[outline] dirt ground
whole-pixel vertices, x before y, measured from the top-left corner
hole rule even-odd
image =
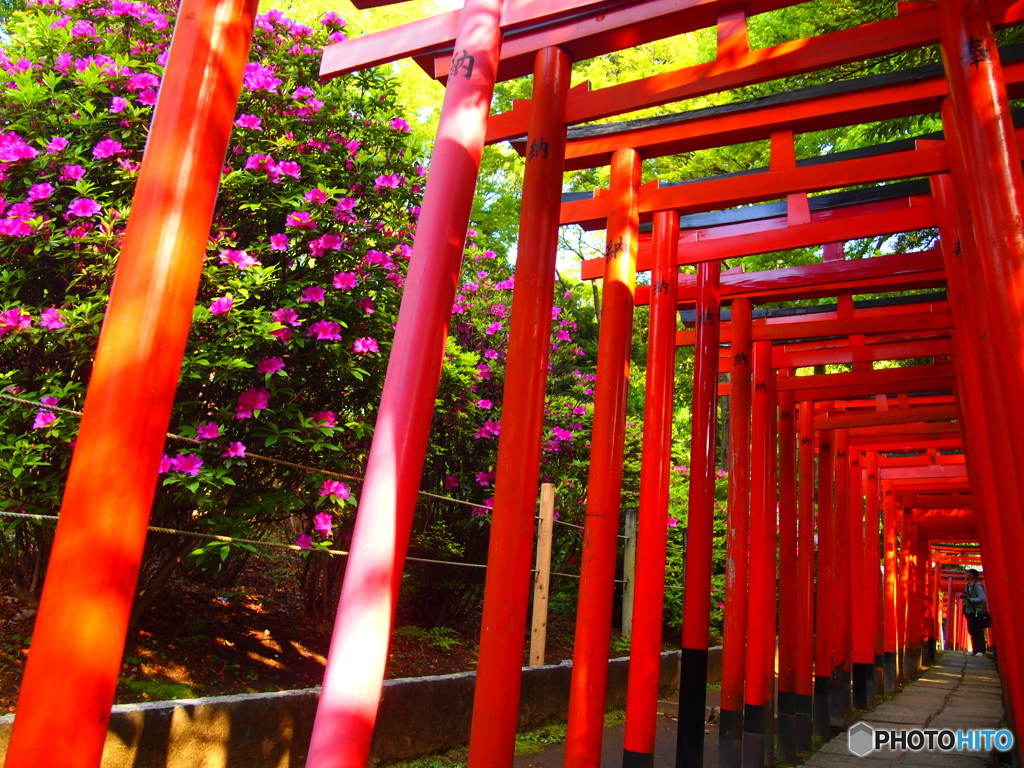
[[[272,568],[256,562],[245,569],[234,587],[220,588],[179,580],[171,584],[164,599],[149,608],[128,638],[116,698],[118,703],[312,687],[321,684],[332,628],[328,621],[311,621],[304,608],[298,581],[299,568],[294,562],[275,560]],[[386,674],[390,678],[443,674],[475,669],[480,618],[476,617],[457,627],[428,628],[408,626],[397,628],[392,637]],[[0,713],[15,712],[18,689],[35,620],[35,606],[15,596],[9,584],[0,577]],[[571,658],[572,619],[552,615],[547,650],[548,664]]]

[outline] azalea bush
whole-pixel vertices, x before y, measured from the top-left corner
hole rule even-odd
[[[415,228],[425,171],[416,157],[388,72],[379,69],[318,84],[315,77],[322,45],[345,38],[345,22],[332,13],[307,27],[274,12],[259,16],[227,156],[181,376],[152,517],[153,525],[243,538],[293,541],[307,552],[305,585],[310,608],[328,615],[343,577],[343,559],[318,556],[317,550],[347,547]],[[80,410],[172,31],[174,4],[109,0],[40,0],[12,18],[10,39],[1,47],[0,143],[0,394],[0,469],[6,480],[0,493],[2,563],[26,591],[38,589],[53,529],[27,515],[57,513],[78,421],[69,410]],[[470,232],[445,358],[423,488],[412,539],[412,556],[479,564],[486,559],[515,269],[505,256],[475,244],[488,238]],[[556,483],[560,520],[582,524],[589,459],[597,330],[590,289],[575,281],[558,283],[553,314],[541,479]],[[404,609],[421,622],[446,623],[478,609],[483,571],[414,562],[407,576]],[[253,546],[151,534],[143,567],[141,610],[182,562],[229,579]],[[555,569],[578,570],[579,534],[563,527],[556,538]],[[635,499],[639,425],[630,422],[626,496]]]
[[[394,101],[394,83],[380,70],[318,84],[315,77],[322,45],[344,38],[344,21],[329,13],[315,27],[300,25],[273,11],[259,17],[222,181],[170,430],[187,439],[168,442],[152,522],[161,526],[259,538],[282,519],[294,519],[301,547],[327,546],[349,519],[354,490],[344,479],[249,458],[252,451],[307,466],[359,475],[368,443],[416,219],[424,171],[409,152],[409,130]],[[0,115],[0,391],[45,405],[32,409],[5,399],[0,408],[0,459],[5,480],[0,509],[21,513],[56,513],[78,420],[45,407],[80,408],[169,45],[175,7],[169,2],[42,0],[11,19],[10,39],[0,50]],[[215,570],[229,557],[229,545],[154,535],[145,571],[151,577],[184,555]],[[32,526],[5,518],[7,555],[14,560],[45,560],[46,536],[40,531],[34,546],[11,544]]]

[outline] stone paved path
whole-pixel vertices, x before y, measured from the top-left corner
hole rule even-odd
[[[998,729],[1004,716],[1000,681],[994,663],[987,657],[947,651],[929,670],[893,698],[865,714],[861,721],[881,729],[905,729],[920,728],[960,730],[975,729]],[[851,753],[845,731],[811,756],[804,764],[808,768],[980,768],[987,766],[988,751],[962,752],[873,752],[863,758]],[[659,710],[654,768],[675,768],[675,703],[663,702]],[[515,758],[514,768],[564,768],[564,745],[556,745],[540,753]],[[605,731],[600,768],[622,768],[622,725]],[[710,722],[706,728],[704,768],[716,768],[718,728]],[[718,691],[713,691],[709,697],[709,705],[718,705]]]
[[[947,651],[931,668],[892,699],[867,712],[861,721],[875,728],[900,730],[917,728],[961,730],[976,729],[999,729],[1004,713],[1000,681],[994,663],[985,656],[972,656],[961,652]],[[849,748],[848,733],[844,732],[828,743],[803,764],[809,768],[886,768],[898,766],[909,768],[981,768],[987,765],[988,750],[966,751],[875,751],[862,758],[852,754]]]

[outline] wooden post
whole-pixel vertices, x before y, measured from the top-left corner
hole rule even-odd
[[[550,567],[554,513],[555,487],[550,483],[545,483],[541,485],[540,504],[540,518],[536,549],[536,569],[534,576],[532,623],[530,646],[530,666],[542,666],[545,662],[546,629],[549,597]]]
[[[626,636],[632,635],[632,623],[635,588],[637,544],[637,535],[638,509],[625,509],[624,532],[626,539],[623,562],[623,576],[624,582],[621,615],[621,635]]]

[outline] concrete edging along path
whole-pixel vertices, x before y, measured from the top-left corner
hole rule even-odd
[[[103,756],[102,768],[301,768],[305,763],[319,689],[291,691],[114,706]],[[475,673],[385,681],[372,755],[376,759],[414,757],[446,749],[468,742]],[[519,722],[523,728],[552,719],[565,719],[568,705],[571,662],[524,669]],[[611,660],[609,668],[608,706],[620,705],[625,699],[628,658]],[[679,651],[662,653],[661,683],[664,690],[678,687]],[[14,716],[0,717],[0,757],[5,756]],[[709,661],[709,681],[720,678],[720,649],[712,649]],[[66,691],[54,695],[74,695]]]

